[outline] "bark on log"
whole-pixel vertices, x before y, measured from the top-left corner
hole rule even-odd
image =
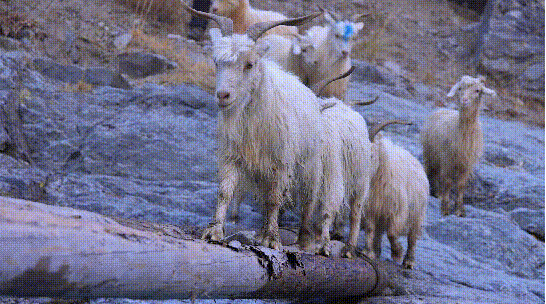
[[[116,297],[140,299],[236,298],[346,298],[361,297],[380,292],[384,285],[382,272],[370,262],[360,259],[327,258],[320,256],[302,253],[280,252],[257,246],[234,246],[237,242],[225,246],[192,239],[172,225],[151,225],[147,229],[129,227],[109,218],[91,212],[15,199],[0,197],[0,295],[23,297],[43,296],[65,298],[81,298]]]

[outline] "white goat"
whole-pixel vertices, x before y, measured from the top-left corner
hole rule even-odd
[[[362,209],[368,197],[370,186],[370,178],[372,173],[371,154],[371,146],[368,136],[368,129],[365,121],[361,115],[339,100],[334,98],[330,98],[324,101],[328,106],[322,110],[324,120],[325,142],[323,153],[324,177],[321,214],[321,242],[320,253],[330,256],[330,229],[336,216],[340,211],[343,201],[347,201],[350,207],[350,232],[348,240],[342,254],[348,257],[354,256],[360,230],[361,216]],[[309,222],[302,222],[298,241],[305,246],[310,242],[311,227]],[[315,207],[311,206],[303,212],[309,212],[303,215],[303,219],[310,219]]]
[[[313,41],[315,51],[304,54],[305,62],[314,62],[308,66],[306,73],[309,78],[309,87],[333,75],[339,75],[345,72],[352,66],[350,54],[358,32],[364,27],[362,22],[355,23],[347,20],[341,21],[335,20],[331,14],[325,13],[326,26],[313,26],[307,31],[305,35],[309,40]],[[331,83],[323,91],[321,96],[326,97],[335,97],[344,101],[350,77],[347,77]]]
[[[223,238],[223,228],[227,209],[239,182],[244,179],[254,181],[265,205],[266,216],[261,236],[263,245],[277,249],[281,247],[277,221],[281,205],[288,200],[292,187],[299,187],[306,201],[312,202],[318,199],[321,181],[322,164],[321,159],[323,128],[316,96],[294,76],[284,71],[274,62],[262,57],[267,49],[259,47],[255,42],[265,31],[279,24],[295,25],[316,17],[319,14],[276,22],[254,24],[242,35],[233,33],[231,29],[231,20],[217,15],[199,12],[185,6],[187,10],[193,14],[214,20],[220,25],[220,29],[210,29],[213,46],[213,58],[216,64],[216,93],[220,109],[219,120],[219,149],[218,153],[219,177],[219,196],[214,221],[203,233],[203,238],[218,240]]]
[[[452,98],[456,93],[458,97],[459,111],[444,108],[436,110],[426,122],[421,131],[421,140],[423,151],[424,166],[431,185],[432,195],[439,194],[441,201],[441,207],[443,215],[450,214],[449,195],[451,190],[455,185],[457,194],[455,215],[466,216],[463,204],[463,192],[475,164],[483,153],[483,136],[479,113],[483,93],[496,97],[496,92],[485,87],[485,79],[481,77],[477,78],[465,75],[451,89],[447,96]]]
[[[399,123],[395,121],[387,121],[370,132],[370,139],[373,145],[372,152],[377,168],[371,178],[369,199],[363,210],[363,222],[365,227],[366,239],[365,254],[372,259],[380,258],[382,235],[386,232],[391,245],[391,257],[397,264],[401,262],[403,250],[398,238],[403,235],[407,235],[408,247],[402,265],[407,268],[414,268],[416,242],[421,234],[422,224],[425,220],[429,190],[429,183],[421,163],[405,149],[394,144],[389,139],[379,135],[375,136],[380,129],[390,123]]]
[[[251,7],[249,1],[250,0],[214,0],[211,5],[210,12],[214,14],[226,17],[232,19],[233,23],[233,29],[234,33],[243,34],[252,25],[259,22],[278,21],[287,19],[287,17],[280,13],[271,11],[259,10]],[[285,26],[281,25],[268,31],[266,34],[277,34],[281,35],[286,34],[297,34],[298,32],[297,28],[293,26]]]
[[[303,84],[308,85],[309,81],[308,71],[312,69],[311,67],[315,65],[315,61],[313,57],[306,54],[313,54],[315,50],[312,41],[307,36],[295,35],[290,36],[286,35],[269,35],[260,39],[258,43],[267,45],[268,49],[265,55],[267,57],[279,64],[283,69],[299,77]]]

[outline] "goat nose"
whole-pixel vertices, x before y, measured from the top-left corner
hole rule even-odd
[[[347,50],[343,50],[341,53],[341,54],[343,57],[347,57],[349,54]]]
[[[219,106],[227,106],[228,104],[228,100],[230,96],[230,94],[228,91],[222,90],[217,92],[217,97],[219,101]]]

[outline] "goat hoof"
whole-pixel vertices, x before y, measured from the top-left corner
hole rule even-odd
[[[217,241],[221,241],[224,237],[224,232],[223,225],[218,223],[212,223],[203,231],[202,238],[202,239],[206,240]]]
[[[363,254],[371,260],[375,260],[376,258],[376,254],[371,250],[369,250],[365,249],[363,253]]]
[[[235,223],[239,223],[240,219],[240,216],[237,214],[233,214],[230,216],[230,220]]]
[[[265,234],[261,242],[262,246],[277,250],[280,250],[282,247],[279,237],[274,236]]]
[[[324,242],[321,246],[318,253],[321,255],[328,257],[331,256],[331,246],[330,242]]]
[[[342,257],[351,258],[349,259],[356,257],[356,249],[354,246],[350,245],[347,244],[342,250]]]
[[[464,209],[460,210],[457,210],[455,213],[456,216],[462,217],[466,217],[466,213]]]
[[[414,269],[414,261],[407,261],[405,259],[402,265],[405,269]]]

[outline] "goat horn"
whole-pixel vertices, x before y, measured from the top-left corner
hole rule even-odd
[[[327,85],[334,81],[344,78],[348,76],[354,71],[355,67],[351,65],[351,68],[343,74],[323,80],[319,82],[312,86],[312,90],[317,96],[321,96],[320,95]]]
[[[365,17],[371,16],[370,15],[369,11],[364,13],[356,14],[351,17],[351,19],[353,22],[357,22],[364,18]]]
[[[326,103],[321,105],[320,112],[324,112],[323,111],[336,105],[338,103],[336,102],[328,102]]]
[[[215,14],[198,11],[190,7],[182,0],[181,1],[182,5],[190,14],[194,16],[212,20],[216,22],[219,26],[223,36],[229,36],[233,34],[233,21],[226,17],[220,16]]]
[[[309,15],[296,18],[292,18],[279,21],[261,22],[251,25],[246,31],[246,35],[254,41],[256,41],[266,32],[270,29],[280,25],[292,26],[296,26],[307,22],[317,17],[323,13],[323,10]]]
[[[374,103],[379,99],[379,95],[377,95],[374,99],[366,101],[358,101],[353,104],[356,105],[360,105],[365,106],[370,105]]]
[[[406,125],[410,125],[414,124],[411,122],[396,120],[388,120],[373,126],[370,131],[369,136],[370,142],[374,142],[373,141],[378,132],[388,125],[393,124],[401,124]]]

